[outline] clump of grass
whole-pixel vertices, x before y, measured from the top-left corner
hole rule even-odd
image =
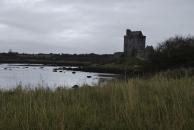
[[[47,89],[25,90],[20,87],[14,90],[6,91],[0,91],[0,129],[4,130],[8,129],[21,130],[34,130],[38,129],[45,130],[54,129],[52,130],[73,129],[118,129],[145,130],[149,129],[166,130],[189,130],[194,129],[194,78],[192,77],[168,79],[160,75],[157,75],[150,79],[131,79],[127,81],[115,81],[100,87],[83,87],[79,89],[73,89],[67,90],[63,88],[60,88],[54,91]]]

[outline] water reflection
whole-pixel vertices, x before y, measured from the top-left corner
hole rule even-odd
[[[56,88],[62,86],[71,87],[76,85],[81,86],[85,84],[92,86],[99,84],[100,81],[109,80],[113,78],[113,75],[108,74],[96,73],[83,72],[79,71],[61,70],[57,70],[58,66],[45,66],[37,64],[1,64],[0,67],[0,89],[10,89],[15,87],[20,84],[25,87],[29,87],[34,88],[38,86],[53,88]],[[107,76],[102,76],[105,75]]]

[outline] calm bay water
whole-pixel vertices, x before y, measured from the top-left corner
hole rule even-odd
[[[114,76],[110,74],[94,73],[75,71],[75,73],[72,72],[74,71],[69,71],[65,70],[54,72],[53,70],[59,67],[57,66],[44,66],[40,65],[24,64],[0,64],[0,89],[10,89],[14,88],[18,85],[21,85],[25,87],[35,88],[36,87],[48,87],[52,89],[65,86],[70,88],[75,85],[77,85],[81,86],[85,84],[92,86],[99,84],[102,81],[111,80]],[[105,76],[102,75],[107,75]]]

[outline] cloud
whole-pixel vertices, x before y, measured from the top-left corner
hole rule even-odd
[[[190,0],[185,1],[181,0],[105,0],[49,0],[0,0],[0,39],[1,51],[6,51],[10,49],[17,51],[28,52],[42,52],[87,53],[112,53],[116,51],[122,51],[123,45],[123,36],[125,32],[125,29],[129,28],[133,30],[142,30],[147,37],[147,43],[153,45],[157,45],[157,43],[171,36],[178,34],[185,35],[189,34],[194,35],[194,25],[193,20],[194,10],[192,6],[194,1]]]

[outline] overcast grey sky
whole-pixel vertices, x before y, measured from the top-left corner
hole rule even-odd
[[[6,52],[10,49],[21,52],[34,53],[42,52],[43,53],[93,53],[111,53],[123,50],[123,37],[127,28],[134,30],[141,30],[147,37],[147,45],[154,45],[172,36],[179,35],[187,36],[188,35],[194,35],[194,0],[0,0],[0,52]]]

